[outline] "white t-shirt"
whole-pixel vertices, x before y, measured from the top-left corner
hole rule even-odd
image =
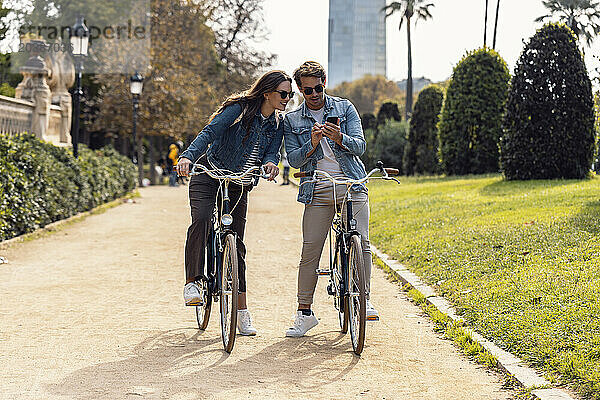
[[[323,152],[323,158],[317,162],[317,169],[327,172],[334,177],[345,177],[335,156],[328,142],[324,136],[320,142]],[[324,107],[318,110],[314,110],[308,109],[311,114],[317,123],[322,123],[324,115]]]

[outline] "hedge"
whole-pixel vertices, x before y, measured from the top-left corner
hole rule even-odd
[[[134,165],[125,157],[120,155],[111,147],[93,151],[81,145],[80,158],[76,160],[68,150],[41,141],[31,134],[9,137],[0,134],[0,240],[8,239],[37,229],[57,220],[61,220],[119,197],[135,188],[136,182]]]

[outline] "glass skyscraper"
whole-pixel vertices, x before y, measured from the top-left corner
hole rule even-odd
[[[386,4],[386,0],[329,0],[329,32],[328,55],[328,86],[333,87],[344,81],[350,81],[360,78],[366,74],[377,74],[386,75],[386,35],[384,13],[380,11]]]

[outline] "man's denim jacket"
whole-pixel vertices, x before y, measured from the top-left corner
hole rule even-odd
[[[221,113],[217,114],[209,124],[205,126],[186,150],[180,155],[194,162],[206,152],[208,160],[217,167],[235,172],[240,172],[251,153],[258,137],[259,143],[259,160],[264,164],[271,162],[277,165],[279,161],[279,149],[281,145],[283,133],[282,124],[278,124],[274,113],[264,121],[259,112],[255,117],[250,130],[250,134],[247,140],[243,140],[247,133],[238,119],[242,111],[241,105],[237,103],[226,107]]]
[[[353,104],[348,100],[325,95],[324,120],[328,117],[338,117],[342,134],[342,146],[326,138],[345,176],[351,179],[360,179],[366,176],[365,168],[359,156],[363,154],[366,148],[366,144],[359,115]],[[285,140],[284,141],[289,163],[293,168],[298,168],[302,171],[314,171],[317,165],[317,161],[323,159],[323,153],[320,143],[312,155],[306,156],[313,149],[311,141],[311,131],[315,121],[304,102],[296,109],[286,114],[284,119],[283,126]],[[300,186],[298,201],[307,204],[311,203],[315,184],[307,183]],[[354,185],[353,190],[366,191],[366,187],[362,185]],[[302,178],[301,183],[310,179],[311,178]]]

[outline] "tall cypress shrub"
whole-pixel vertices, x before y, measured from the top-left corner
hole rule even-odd
[[[595,145],[593,97],[590,80],[581,54],[577,45],[577,38],[565,24],[548,24],[537,31],[525,47],[517,63],[510,91],[504,123],[504,133],[501,144],[501,161],[504,174],[507,179],[585,178],[590,171]]]
[[[438,172],[438,146],[439,142],[437,128],[444,97],[444,93],[442,88],[436,85],[431,85],[421,91],[418,96],[410,123],[410,127],[403,160],[403,167],[404,173],[408,175],[421,174],[434,174]]]
[[[443,171],[448,174],[455,175],[473,173],[497,172],[499,168],[499,153],[498,144],[501,134],[503,114],[506,102],[510,75],[506,63],[497,52],[488,48],[482,48],[466,54],[454,69],[447,91],[439,127],[440,145],[440,153]]]

